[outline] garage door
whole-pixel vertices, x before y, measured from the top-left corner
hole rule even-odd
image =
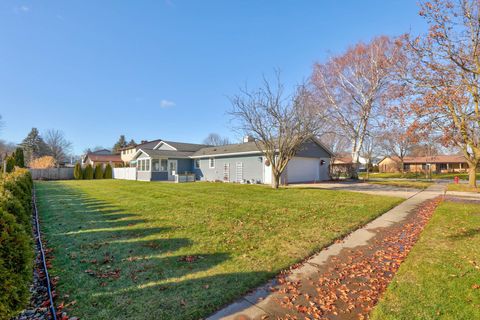
[[[287,170],[287,179],[288,183],[303,182],[308,182],[316,180],[319,180],[319,175],[320,159],[316,158],[307,158],[295,157],[288,163]]]

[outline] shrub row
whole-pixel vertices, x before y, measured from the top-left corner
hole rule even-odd
[[[0,319],[8,319],[23,309],[27,303],[29,298],[29,286],[32,280],[33,254],[33,249],[31,231],[31,214],[32,206],[31,201],[33,184],[30,173],[25,169],[16,168],[14,172],[0,176],[0,283],[2,287],[0,291]]]
[[[113,171],[111,165],[107,164],[104,169],[102,164],[96,164],[95,169],[89,164],[83,169],[79,163],[77,163],[74,169],[74,176],[77,181],[82,179],[86,180],[97,179],[112,179],[113,175]]]

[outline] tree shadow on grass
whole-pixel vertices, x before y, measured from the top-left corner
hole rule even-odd
[[[65,299],[66,303],[75,300],[76,304],[68,306],[71,315],[87,319],[196,319],[208,315],[272,276],[271,272],[221,273],[223,269],[213,270],[231,257],[225,252],[193,252],[182,250],[193,245],[192,240],[187,238],[171,238],[168,234],[172,227],[148,227],[141,215],[125,211],[101,200],[93,199],[78,189],[69,187],[60,183],[48,182],[39,186],[39,207],[49,244],[54,249],[53,276],[61,276],[56,288],[58,295],[57,304]]]
[[[160,319],[164,320],[175,319],[203,319],[245,295],[254,287],[264,283],[272,277],[272,273],[260,271],[258,272],[244,272],[217,274],[213,276],[201,276],[197,278],[159,283],[155,281],[146,282],[142,285],[132,286],[118,290],[114,289],[90,292],[87,300],[93,303],[86,308],[83,306],[79,309],[73,307],[72,314],[79,310],[78,315],[86,319]]]
[[[464,229],[456,234],[450,235],[449,236],[450,239],[460,241],[458,240],[463,240],[471,238],[476,236],[480,234],[480,227],[476,227],[478,228],[474,228]]]

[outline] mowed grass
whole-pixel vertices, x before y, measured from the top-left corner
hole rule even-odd
[[[91,181],[36,182],[39,210],[44,234],[55,255],[51,272],[53,276],[59,276],[57,303],[76,301],[74,305],[67,308],[70,315],[88,319],[198,319],[206,316],[238,298],[249,290],[263,283],[279,272],[378,216],[402,201],[398,198],[325,190],[280,189],[276,190],[263,186],[209,183],[174,184],[130,181],[101,180]]]
[[[451,202],[445,202],[440,205],[418,241],[388,288],[386,294],[374,310],[372,319],[480,319],[480,205]]]
[[[449,183],[447,187],[449,192],[450,191],[467,192],[476,192],[476,193],[480,192],[480,190],[467,184],[455,184],[451,183],[450,185]]]
[[[401,187],[410,188],[421,189],[425,189],[432,185],[433,183],[434,182],[422,181],[414,181],[396,180],[392,180],[390,181],[366,181],[370,184],[373,184],[390,186]]]

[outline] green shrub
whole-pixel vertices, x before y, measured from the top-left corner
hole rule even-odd
[[[94,174],[94,179],[103,179],[103,166],[101,164],[97,164],[95,167]]]
[[[6,162],[6,172],[9,173],[13,172],[15,167],[15,160],[14,155],[10,155],[12,156],[7,157]]]
[[[31,230],[31,199],[33,184],[30,173],[26,170],[17,168],[14,172],[1,176],[0,183],[0,282],[2,289],[0,292],[0,319],[8,319],[13,316],[24,308],[28,301],[29,295],[29,286],[32,278],[33,256]]]
[[[76,163],[74,170],[74,177],[76,180],[80,180],[83,179],[83,171],[80,163]]]
[[[25,166],[24,153],[22,148],[17,148],[15,152],[15,165],[20,168],[24,168]]]
[[[94,177],[93,169],[91,165],[89,164],[85,167],[84,174],[84,179],[89,180],[93,179]]]
[[[112,179],[113,177],[113,173],[112,168],[110,164],[107,164],[105,168],[104,174],[104,178],[107,179]]]
[[[15,217],[11,214],[0,209],[0,243],[2,244],[0,252],[0,281],[2,288],[0,291],[0,319],[8,319],[13,316],[24,308],[28,301],[29,295],[29,285],[31,281],[32,273],[33,254],[29,234],[21,224],[17,223]]]

